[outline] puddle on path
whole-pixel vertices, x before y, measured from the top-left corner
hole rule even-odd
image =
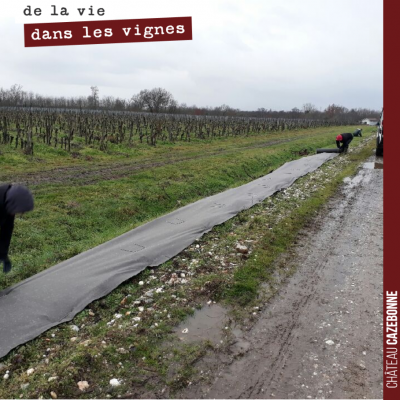
[[[235,339],[235,341],[231,347],[231,351],[238,353],[243,353],[247,352],[250,348],[251,347],[251,343],[245,339],[245,337],[244,333],[241,329],[237,328],[236,328],[232,330],[232,333]]]
[[[222,338],[222,331],[225,325],[227,312],[228,310],[217,304],[213,304],[209,306],[207,304],[200,310],[195,311],[194,315],[188,318],[179,325],[175,330],[175,332],[180,339],[185,343],[191,343],[204,340],[208,340],[214,343],[219,342]]]
[[[342,180],[346,185],[342,188],[346,196],[353,195],[354,189],[358,186],[363,182],[366,183],[370,181],[372,174],[364,170],[373,169],[383,169],[383,163],[377,162],[367,162],[363,164],[363,168],[353,177],[347,177]]]
[[[363,164],[363,168],[368,169],[374,169],[374,162],[367,162]]]
[[[352,178],[348,177],[345,178],[344,177],[343,182],[348,184],[350,189],[361,183],[364,177],[363,175],[359,174],[358,174]]]
[[[364,163],[363,166],[364,169],[383,169],[383,163],[373,162],[366,162],[368,163]]]

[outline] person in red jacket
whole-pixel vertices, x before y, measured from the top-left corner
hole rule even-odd
[[[33,196],[29,190],[24,186],[18,185],[4,184],[6,185],[0,185],[0,267],[3,263],[3,272],[6,273],[10,272],[12,265],[8,255],[9,248],[14,227],[14,223],[15,215],[33,210],[34,206]]]
[[[353,134],[351,133],[342,133],[344,134],[339,134],[336,138],[336,144],[340,151],[342,154],[342,152],[347,153],[350,142],[353,140]]]

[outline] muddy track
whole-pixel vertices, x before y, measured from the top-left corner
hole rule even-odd
[[[50,170],[16,175],[7,175],[1,180],[27,185],[54,184],[65,183],[73,183],[77,185],[89,185],[100,181],[109,180],[116,180],[151,169],[174,164],[186,161],[209,158],[214,156],[230,154],[253,149],[269,147],[275,145],[291,142],[309,137],[311,135],[304,135],[299,137],[265,142],[245,146],[226,149],[221,149],[217,151],[206,153],[200,155],[179,157],[173,158],[168,156],[156,162],[149,160],[143,160],[139,162],[132,160],[110,164],[97,164],[91,165],[56,168]],[[318,133],[311,136],[318,136]]]
[[[277,296],[263,310],[260,318],[250,330],[239,332],[236,342],[227,351],[213,355],[201,361],[197,367],[203,370],[213,371],[211,381],[190,386],[178,395],[182,398],[382,398],[382,299],[383,231],[383,170],[362,169],[328,205],[309,228],[302,233],[301,244],[296,247],[290,262],[297,267],[297,271],[284,285]]]

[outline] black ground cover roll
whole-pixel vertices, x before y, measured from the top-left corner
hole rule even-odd
[[[270,174],[241,186],[195,202],[141,226],[112,240],[56,265],[13,286],[0,292],[0,359],[15,347],[36,337],[50,328],[70,320],[91,302],[106,295],[126,280],[136,275],[149,266],[158,266],[176,255],[214,227],[237,215],[240,211],[248,209],[278,191],[287,188],[300,177],[319,168],[325,162],[333,158],[336,154],[323,153],[288,162]]]

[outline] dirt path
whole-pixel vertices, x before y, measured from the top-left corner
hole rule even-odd
[[[230,148],[226,149],[222,148],[212,152],[208,152],[198,155],[193,155],[187,154],[183,156],[173,157],[168,153],[156,162],[150,159],[138,161],[134,161],[130,159],[126,161],[119,161],[110,165],[109,163],[75,166],[70,166],[43,171],[20,174],[14,174],[3,177],[3,181],[11,181],[15,183],[27,185],[70,183],[80,185],[89,185],[99,181],[120,179],[124,177],[136,174],[149,169],[175,164],[186,161],[209,158],[215,156],[233,154],[239,151],[243,151],[272,146],[291,142],[309,137],[311,135],[304,135],[286,139],[274,140],[270,140],[265,142]],[[311,136],[318,136],[318,133]]]
[[[383,225],[383,170],[364,168],[352,180],[348,179],[340,193],[329,203],[323,214],[318,217],[312,229],[304,232],[303,241],[295,250],[297,271],[280,290],[280,294],[263,309],[260,319],[249,331],[238,333],[237,343],[231,346],[228,353],[218,354],[203,362],[202,368],[213,371],[211,382],[192,385],[180,393],[181,398],[382,398],[382,331]]]

